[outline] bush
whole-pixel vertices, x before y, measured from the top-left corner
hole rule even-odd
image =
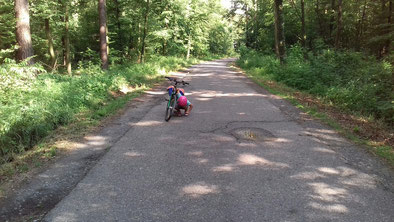
[[[315,55],[311,54],[307,55],[308,59],[304,59],[305,53],[299,46],[294,46],[288,50],[287,64],[281,67],[274,55],[265,55],[255,51],[244,48],[241,48],[241,56],[237,63],[243,68],[249,70],[255,75],[264,75],[274,80],[284,83],[289,86],[312,94],[317,95],[343,109],[384,120],[390,123],[394,123],[394,88],[393,67],[389,62],[379,61],[372,57],[368,57],[360,53],[352,52],[338,52],[331,49],[322,49],[319,54]]]

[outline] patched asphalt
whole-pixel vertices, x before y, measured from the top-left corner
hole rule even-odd
[[[233,59],[225,59],[201,64],[189,68],[190,73],[183,79],[190,81],[190,86],[185,87],[186,95],[195,106],[189,117],[174,117],[168,122],[164,121],[166,100],[162,99],[145,110],[144,116],[137,121],[123,120],[121,124],[130,126],[111,146],[109,150],[74,188],[45,216],[44,221],[394,221],[394,173],[377,159],[366,152],[364,148],[358,147],[340,136],[331,129],[310,118],[283,100],[270,94],[227,65]],[[90,142],[97,145],[112,138],[97,135]]]

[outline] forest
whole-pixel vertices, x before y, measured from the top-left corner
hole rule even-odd
[[[393,72],[394,58],[393,47],[394,33],[392,0],[236,0],[228,1],[208,0],[0,0],[0,149],[1,163],[11,162],[17,154],[32,148],[53,130],[74,121],[78,121],[81,115],[86,119],[96,120],[111,114],[118,105],[118,94],[131,92],[136,95],[156,82],[161,81],[164,74],[196,62],[200,59],[210,59],[228,56],[239,56],[238,65],[253,76],[279,82],[298,90],[314,95],[335,106],[373,121],[379,121],[392,130],[394,121],[394,83]],[[384,144],[394,144],[393,138]],[[229,7],[223,7],[223,2],[227,2]]]

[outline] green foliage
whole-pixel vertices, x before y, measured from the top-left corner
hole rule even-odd
[[[233,46],[234,42],[233,41],[234,37],[231,35],[233,35],[231,31],[225,24],[220,24],[221,23],[218,24],[212,28],[209,34],[209,44],[210,52],[217,54],[231,54],[233,50]]]
[[[14,13],[14,1],[4,0],[0,0],[0,33],[0,63],[2,60],[5,52],[1,52],[4,50],[8,49],[13,48],[14,45],[16,41],[15,38],[15,27],[16,23]],[[8,57],[8,58],[12,58],[13,54],[9,52]]]
[[[241,51],[241,57],[238,63],[241,67],[251,72],[255,75],[263,75],[292,87],[321,97],[340,108],[367,116],[372,116],[378,119],[383,119],[389,123],[394,123],[394,96],[393,67],[387,62],[378,62],[375,58],[365,56],[359,53],[351,52],[338,52],[330,49],[324,50],[319,54],[315,55],[311,54],[308,55],[308,60],[304,59],[305,52],[299,46],[295,46],[290,49],[286,65],[280,66],[274,55],[266,55],[244,48]]]
[[[127,99],[116,102],[110,102],[115,99],[110,92],[120,92],[125,88],[132,89],[136,92],[144,89],[144,85],[148,85],[157,81],[167,72],[190,64],[196,60],[185,61],[184,59],[173,57],[161,57],[157,56],[143,64],[126,64],[115,66],[107,72],[103,72],[98,65],[90,64],[82,67],[74,73],[80,73],[74,76],[60,75],[46,72],[40,65],[28,66],[10,61],[0,66],[0,154],[6,162],[12,153],[19,153],[32,147],[52,130],[73,120],[75,115],[82,112],[86,113],[88,117],[95,119],[109,115],[120,105],[125,103]],[[54,151],[49,155],[56,155]]]

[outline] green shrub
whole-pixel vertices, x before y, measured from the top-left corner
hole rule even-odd
[[[240,67],[250,71],[252,75],[264,75],[269,78],[284,83],[289,86],[312,94],[317,95],[343,109],[384,120],[389,123],[394,123],[394,88],[393,67],[389,62],[379,61],[372,57],[368,57],[360,53],[352,52],[340,52],[329,49],[321,49],[319,54],[315,55],[311,53],[307,54],[298,46],[293,46],[288,52],[286,65],[280,66],[274,55],[265,55],[255,51],[244,48],[241,48],[241,57],[237,62]],[[307,55],[308,59],[303,58]]]

